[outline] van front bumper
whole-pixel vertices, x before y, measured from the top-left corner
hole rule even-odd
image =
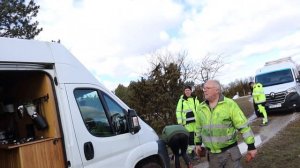
[[[300,97],[298,93],[297,92],[293,92],[286,95],[283,103],[271,103],[273,104],[267,102],[265,106],[267,111],[268,112],[272,112],[293,111],[297,111],[295,110],[300,109]]]

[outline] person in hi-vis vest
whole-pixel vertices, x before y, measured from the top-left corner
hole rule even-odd
[[[253,94],[252,92],[253,99],[257,107],[259,112],[262,113],[263,117],[263,120],[262,125],[267,125],[268,123],[267,113],[265,108],[266,98],[263,87],[264,86],[260,83],[254,83],[253,86]]]
[[[196,107],[200,104],[198,99],[197,98],[197,97],[192,96],[192,90],[191,86],[185,86],[184,89],[184,94],[182,95],[181,96],[177,104],[176,113],[177,123],[182,125],[186,128],[189,133],[189,141],[188,152],[189,154],[193,154],[195,146],[194,145],[194,139],[196,128],[195,121]]]

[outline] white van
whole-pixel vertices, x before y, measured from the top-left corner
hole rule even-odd
[[[136,112],[131,109],[96,80],[92,74],[68,51],[61,45],[56,43],[4,38],[0,38],[0,167],[5,168],[59,168],[63,167],[82,168],[100,168],[104,167],[115,168],[162,168],[169,167],[169,159],[165,145],[158,137],[153,129],[136,116]]]
[[[284,58],[264,63],[266,65],[258,70],[257,71],[255,77],[255,81],[260,83],[264,86],[264,90],[267,99],[266,104],[266,108],[268,112],[275,111],[288,111],[295,110],[300,107],[300,92],[299,73],[296,64],[292,61],[291,57]]]

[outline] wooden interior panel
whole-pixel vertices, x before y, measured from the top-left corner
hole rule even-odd
[[[62,149],[62,144],[61,139],[54,139],[46,141],[43,142],[25,146],[19,148],[19,153],[22,161],[21,162],[21,167],[24,168],[62,168],[64,167],[64,163]]]
[[[13,146],[6,146],[10,149],[0,149],[0,167],[7,168],[61,168],[65,167],[64,158],[62,147],[62,143],[61,139],[53,138],[49,138],[35,142],[31,142],[31,143]]]
[[[18,152],[18,149],[8,150],[0,149],[0,167],[3,168],[21,168],[21,164],[20,160],[21,162],[20,156]]]
[[[50,80],[48,76],[44,74],[36,73],[38,74],[31,75],[25,78],[18,82],[23,84],[16,86],[15,99],[19,101],[21,105],[23,103],[29,102],[38,98],[48,95],[49,97],[48,101],[44,101],[39,105],[41,105],[39,113],[46,120],[48,124],[48,128],[41,131],[35,128],[35,133],[37,137],[43,136],[44,137],[57,137],[55,138],[61,137],[57,118],[57,114],[52,87]],[[26,137],[27,131],[26,126],[33,123],[30,117],[26,113],[22,118],[17,119],[18,128],[20,137]]]

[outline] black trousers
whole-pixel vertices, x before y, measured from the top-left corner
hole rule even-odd
[[[175,157],[175,166],[176,168],[180,168],[180,164],[179,157],[182,156],[187,166],[188,164],[189,166],[190,160],[187,154],[187,149],[189,142],[189,138],[186,134],[180,133],[175,135],[170,139],[170,140],[168,144],[172,151]],[[180,150],[180,154],[179,152]]]
[[[195,132],[189,132],[189,144],[187,145],[195,145],[194,142],[194,140]]]

